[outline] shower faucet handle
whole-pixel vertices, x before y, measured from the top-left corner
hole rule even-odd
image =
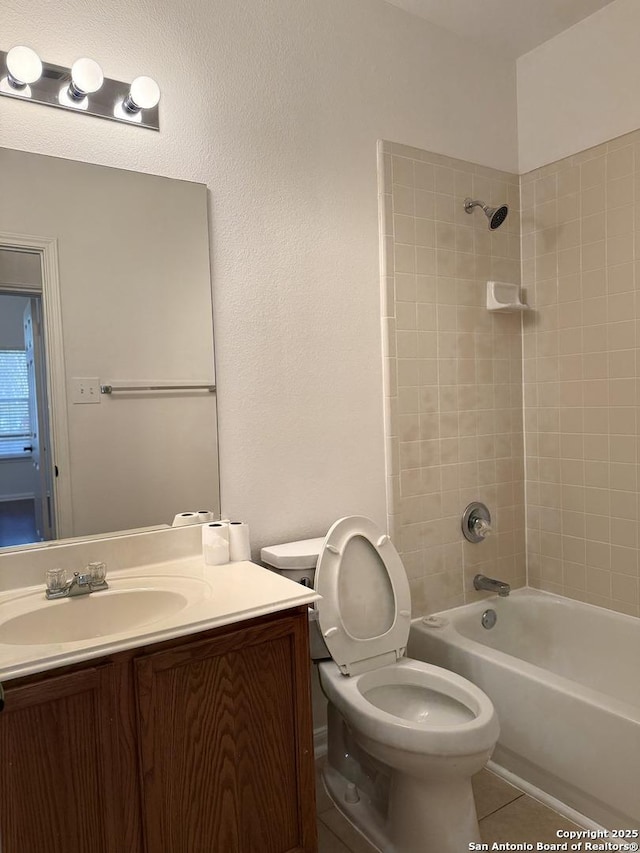
[[[492,534],[492,528],[489,522],[488,522],[483,518],[479,516],[475,516],[471,524],[474,532],[482,539],[483,539]]]
[[[471,502],[465,509],[462,517],[461,526],[463,534],[467,540],[473,543],[479,543],[492,533],[491,518],[490,512],[486,505],[480,502]]]

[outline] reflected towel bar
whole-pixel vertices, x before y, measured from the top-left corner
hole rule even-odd
[[[114,386],[106,383],[105,385],[100,385],[100,393],[109,395],[113,393],[122,392],[156,391],[180,391],[205,390],[211,393],[215,393],[217,386],[210,384],[198,384],[160,385],[146,385]]]

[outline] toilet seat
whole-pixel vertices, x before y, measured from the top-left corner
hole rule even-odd
[[[372,741],[377,741],[395,749],[435,756],[462,756],[493,748],[499,733],[498,721],[492,702],[482,690],[461,676],[437,666],[405,657],[397,663],[366,672],[351,678],[345,678],[330,660],[319,664],[320,680],[328,699],[334,704],[355,730]],[[441,714],[438,724],[434,725],[428,715],[422,720],[409,720],[402,716],[382,710],[367,698],[367,694],[377,687],[387,687],[391,690],[404,684],[424,689],[426,693],[438,694],[468,709],[470,718],[462,721],[457,713],[452,714],[450,725],[443,721]]]
[[[323,597],[317,604],[319,627],[331,656],[344,675],[353,675],[395,662],[404,656],[410,630],[411,606],[410,588],[400,556],[388,537],[370,519],[359,516],[341,518],[331,527],[323,543],[316,570],[315,589]]]
[[[367,517],[353,516],[340,519],[330,529],[324,541],[316,569],[315,588],[323,598],[316,603],[319,627],[333,660],[319,663],[320,680],[327,697],[362,734],[396,748],[435,755],[464,755],[477,749],[492,748],[497,737],[497,721],[492,703],[480,689],[456,673],[404,656],[410,628],[410,588],[400,556],[388,537]],[[387,709],[395,706],[394,692],[408,690],[425,713],[414,719]],[[442,704],[436,719],[429,711],[429,702]],[[381,619],[380,614],[386,607],[386,616]]]

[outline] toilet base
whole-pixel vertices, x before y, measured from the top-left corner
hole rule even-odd
[[[389,853],[393,850],[385,826],[384,816],[374,806],[371,798],[365,791],[355,786],[358,798],[356,802],[350,802],[354,788],[354,784],[341,775],[336,769],[326,764],[322,772],[322,778],[325,790],[337,809],[366,840],[371,845],[381,853]]]
[[[458,853],[462,850],[468,850],[471,842],[481,843],[471,785],[456,785],[454,791],[447,785],[422,789],[418,782],[405,777],[392,783],[388,818],[375,807],[370,797],[355,786],[358,800],[354,803],[354,785],[327,763],[322,774],[325,790],[337,809],[367,841],[381,853]],[[457,803],[453,814],[451,803]]]
[[[429,784],[408,776],[393,774],[389,806],[389,838],[393,839],[392,848],[399,853],[458,853],[463,850],[468,850],[471,843],[481,841],[470,778],[454,782],[444,781],[434,784]]]
[[[382,853],[457,853],[468,849],[471,842],[481,842],[470,776],[449,773],[442,767],[428,779],[397,772],[372,755],[357,742],[335,706],[329,703],[329,739],[327,760],[322,772],[325,789],[335,806],[363,837]]]

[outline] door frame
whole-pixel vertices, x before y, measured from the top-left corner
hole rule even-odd
[[[46,366],[46,379],[50,448],[51,479],[54,503],[56,538],[65,538],[73,536],[73,518],[66,385],[57,240],[53,238],[0,232],[0,249],[34,253],[40,256],[42,282],[41,292]],[[34,293],[33,285],[11,285],[12,292]]]

